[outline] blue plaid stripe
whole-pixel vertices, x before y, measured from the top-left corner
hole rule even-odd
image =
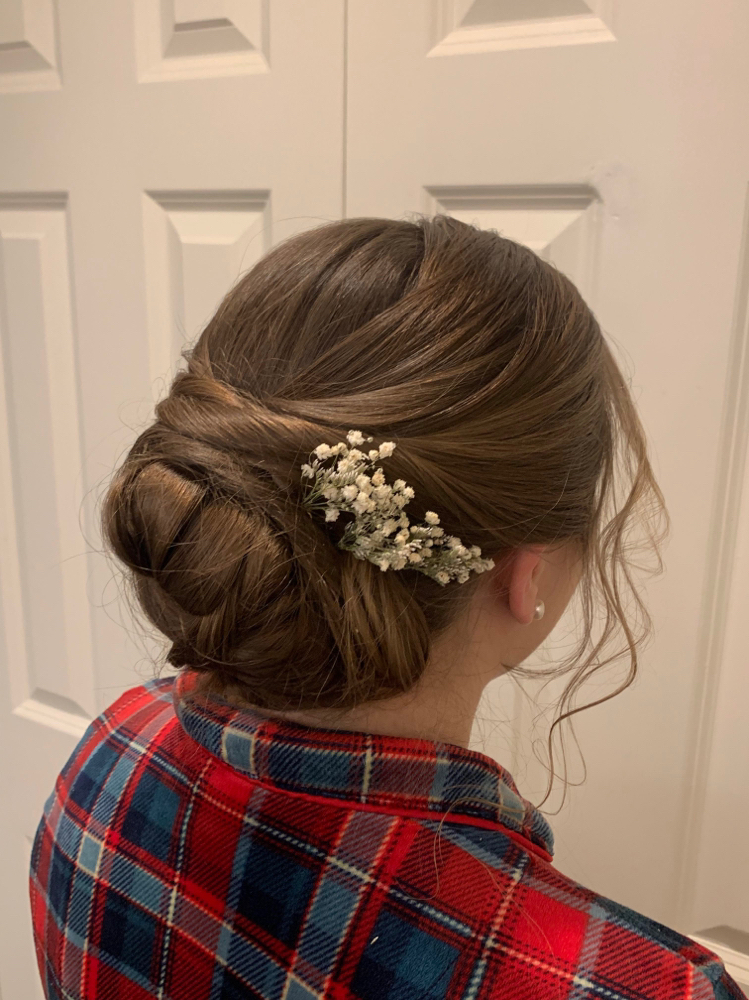
[[[458,947],[446,941],[438,939],[388,908],[384,908],[378,917],[370,946],[357,968],[351,984],[354,994],[364,1000],[380,1000],[383,996],[393,1000],[406,1000],[417,996],[429,1000],[442,1000],[447,994],[453,970],[460,954]]]
[[[339,843],[326,859],[317,885],[311,897],[311,903],[305,926],[301,935],[295,964],[304,971],[305,978],[322,996],[327,983],[335,968],[341,941],[361,904],[361,898],[371,885],[375,856],[388,839],[388,829],[394,825],[391,817],[354,813],[346,820]]]

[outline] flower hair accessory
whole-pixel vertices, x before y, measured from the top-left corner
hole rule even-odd
[[[415,495],[414,490],[399,478],[391,485],[387,484],[381,466],[369,473],[377,460],[391,456],[396,446],[394,442],[383,442],[379,448],[364,452],[355,447],[374,440],[358,430],[350,430],[347,435],[349,448],[345,442],[318,445],[310,455],[314,460],[301,466],[302,476],[315,480],[302,502],[307,509],[326,508],[325,521],[336,521],[342,511],[354,513],[354,520],[348,523],[337,546],[358,558],[369,560],[384,570],[416,569],[443,585],[456,578],[461,584],[467,581],[471,570],[479,574],[494,567],[493,559],[481,559],[481,549],[477,546],[465,547],[458,537],[445,534],[439,523],[439,517],[434,511],[426,511],[424,524],[412,526],[403,509]],[[333,466],[324,465],[329,459],[337,459]]]

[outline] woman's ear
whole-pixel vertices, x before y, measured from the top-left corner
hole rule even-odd
[[[543,567],[542,557],[544,546],[533,546],[516,551],[509,569],[507,601],[510,613],[523,625],[529,624],[533,621],[538,593],[538,579]]]

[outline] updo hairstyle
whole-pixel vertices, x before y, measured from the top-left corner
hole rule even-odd
[[[409,221],[357,217],[323,224],[279,243],[235,283],[185,358],[186,362],[106,489],[101,516],[104,540],[124,566],[140,608],[169,643],[166,663],[203,672],[202,689],[234,703],[275,710],[347,709],[408,691],[423,673],[432,641],[461,613],[482,576],[443,587],[417,570],[385,571],[336,547],[343,524],[312,515],[300,504],[306,482],[300,468],[317,444],[341,442],[351,428],[398,445],[384,466],[389,483],[400,477],[416,490],[407,512],[412,521],[437,511],[444,529],[500,564],[522,546],[579,543],[583,567],[579,596],[584,618],[581,641],[565,662],[532,677],[574,672],[561,702],[563,709],[592,672],[624,653],[630,656],[630,674],[612,698],[634,681],[638,649],[651,632],[651,620],[630,577],[625,541],[630,526],[644,527],[657,553],[651,514],[668,516],[647,455],[646,438],[625,380],[593,314],[570,279],[526,247],[492,232],[441,215]],[[643,620],[639,631],[630,623],[622,588],[626,586]],[[622,631],[626,641],[601,663],[599,654]],[[582,708],[561,713],[553,727]]]

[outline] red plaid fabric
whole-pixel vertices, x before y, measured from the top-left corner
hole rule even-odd
[[[490,757],[451,744],[297,726],[233,707],[216,698],[186,701],[198,675],[189,670],[130,689],[92,722],[65,765],[47,802],[33,842],[29,886],[35,946],[45,997],[58,999],[185,1000],[501,1000],[747,1000],[716,955],[679,933],[581,886],[553,868],[553,834],[542,814],[520,796],[511,775]]]

